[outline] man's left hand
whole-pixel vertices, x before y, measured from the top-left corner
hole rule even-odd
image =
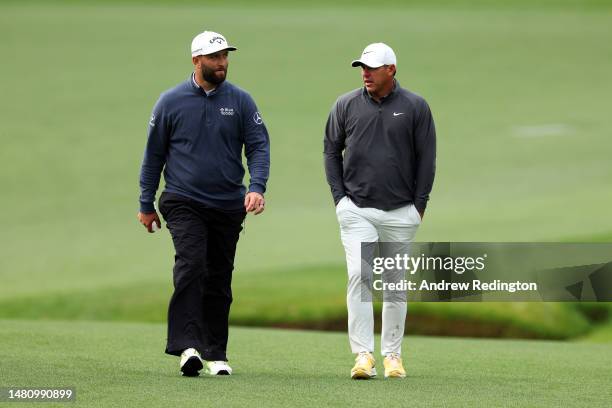
[[[259,193],[255,192],[250,192],[246,195],[244,205],[247,212],[254,212],[255,216],[263,212],[265,208],[265,201],[263,195]]]

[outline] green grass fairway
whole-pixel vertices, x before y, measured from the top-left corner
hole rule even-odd
[[[245,310],[257,310],[259,321],[271,320],[284,312],[276,306],[294,298],[290,315],[317,316],[344,313],[344,256],[322,164],[323,127],[331,104],[339,94],[360,86],[359,72],[347,65],[369,41],[386,41],[398,51],[400,84],[427,97],[435,115],[439,139],[437,176],[429,210],[417,236],[420,241],[611,240],[612,190],[608,181],[612,178],[609,97],[612,93],[610,45],[612,9],[602,1],[531,1],[438,1],[431,7],[425,2],[346,5],[323,2],[286,5],[277,1],[214,6],[193,1],[165,5],[112,2],[0,2],[0,53],[2,57],[0,112],[2,211],[2,256],[0,262],[0,317],[55,317],[116,318],[130,314],[130,319],[155,320],[163,316],[171,280],[172,246],[167,231],[147,236],[136,220],[139,169],[150,110],[159,93],[187,77],[192,68],[187,50],[193,35],[207,27],[222,32],[240,48],[231,57],[229,79],[253,93],[271,132],[272,166],[265,215],[249,218],[239,244],[235,282]],[[92,313],[73,300],[113,299],[112,305]],[[318,295],[326,300],[318,310],[304,308],[302,301],[312,302]],[[384,27],[370,23],[385,20]]]
[[[285,6],[281,2],[220,6],[193,2],[176,5],[87,2],[0,3],[0,53],[2,58],[0,120],[3,252],[0,262],[0,298],[168,280],[172,259],[168,234],[146,235],[136,221],[139,170],[150,111],[159,93],[188,77],[192,69],[188,48],[193,35],[208,27],[222,32],[241,49],[230,57],[229,79],[253,93],[271,133],[272,163],[266,214],[250,218],[237,255],[237,274],[326,265],[342,265],[344,259],[330,194],[323,174],[322,151],[323,128],[330,107],[339,94],[360,86],[359,72],[348,65],[368,42],[381,40],[393,45],[399,57],[399,83],[427,97],[436,119],[439,141],[437,176],[429,210],[417,236],[418,240],[514,241],[610,238],[612,179],[609,97],[612,93],[611,9],[602,3],[600,8],[550,7],[547,0],[534,9],[524,0],[517,3],[479,1],[444,7],[395,3],[354,7],[326,4]],[[371,21],[385,21],[383,28]]]
[[[161,92],[186,79],[192,71],[188,44],[203,29],[219,31],[240,49],[230,57],[229,80],[251,92],[271,133],[272,164],[265,214],[249,218],[237,252],[232,319],[240,325],[344,320],[346,274],[338,227],[323,169],[322,138],[328,111],[338,95],[361,86],[359,72],[348,65],[369,42],[386,41],[398,54],[398,79],[401,85],[426,97],[432,108],[438,133],[437,177],[426,216],[416,238],[421,241],[612,241],[612,181],[610,99],[612,92],[612,2],[602,0],[462,0],[396,0],[380,3],[344,0],[295,3],[270,0],[259,2],[154,1],[148,2],[94,1],[0,1],[0,164],[1,207],[0,312],[0,319],[0,386],[77,386],[77,406],[258,407],[551,406],[611,406],[612,346],[612,331],[610,323],[589,334],[591,322],[572,304],[415,304],[409,313],[427,312],[460,322],[470,319],[504,325],[507,332],[526,331],[550,338],[586,336],[584,342],[480,340],[408,337],[404,349],[409,378],[404,381],[353,382],[347,378],[352,362],[345,334],[232,328],[229,355],[237,374],[233,378],[179,378],[176,359],[164,355],[166,306],[171,291],[172,245],[167,229],[151,236],[137,223],[138,176],[151,108]]]
[[[404,354],[408,377],[404,380],[351,381],[348,376],[352,361],[345,334],[237,328],[231,328],[229,356],[235,370],[234,377],[185,379],[178,375],[177,358],[163,355],[164,327],[157,324],[38,322],[2,320],[0,335],[0,386],[76,386],[78,406],[140,406],[291,407],[418,406],[439,407],[458,406],[481,407],[600,407],[609,406],[612,371],[612,347],[608,345],[534,341],[483,340],[407,337]]]

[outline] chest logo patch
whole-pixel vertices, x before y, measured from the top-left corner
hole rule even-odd
[[[232,108],[220,108],[220,111],[221,115],[228,116],[233,116],[234,114],[234,109]]]

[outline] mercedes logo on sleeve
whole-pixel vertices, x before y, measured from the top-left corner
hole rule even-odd
[[[257,124],[259,125],[263,123],[263,120],[259,112],[255,112],[253,116],[253,121]]]

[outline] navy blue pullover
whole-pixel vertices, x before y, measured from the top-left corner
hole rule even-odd
[[[250,175],[249,191],[264,194],[269,173],[270,158],[269,135],[253,99],[247,92],[226,81],[207,95],[203,89],[196,85],[191,76],[188,80],[161,94],[153,110],[148,129],[148,138],[140,175],[140,211],[144,213],[154,213],[155,194],[158,189],[162,168],[166,185],[164,191],[189,197],[213,208],[235,210],[243,207],[246,190],[243,184],[245,170],[242,163],[242,148],[244,148]]]

